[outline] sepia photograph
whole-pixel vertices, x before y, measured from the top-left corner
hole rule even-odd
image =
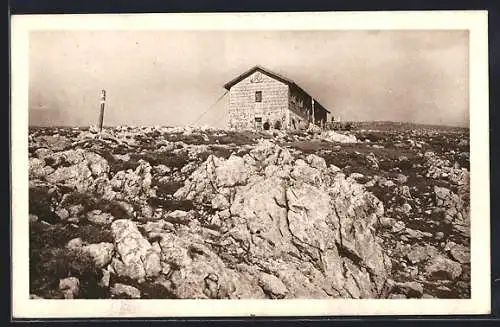
[[[13,17],[13,32],[13,89],[13,192],[13,299],[32,308],[16,308],[21,313],[58,317],[91,314],[98,316],[183,316],[182,305],[188,306],[185,315],[238,315],[487,313],[489,309],[489,229],[487,35],[486,12],[428,13],[424,21],[415,13],[368,13],[358,16],[352,13],[234,14],[179,15],[96,15]]]

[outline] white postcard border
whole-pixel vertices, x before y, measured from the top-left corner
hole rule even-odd
[[[381,315],[490,314],[490,248],[489,177],[488,56],[487,11],[415,11],[411,12],[362,12],[203,14],[125,14],[97,15],[45,15],[13,16],[11,24],[11,82],[12,106],[11,110],[12,184],[12,296],[13,318],[171,317],[251,316]],[[124,300],[29,300],[28,198],[28,74],[29,32],[37,30],[161,30],[165,29],[182,30],[367,30],[469,30],[470,52],[470,140],[471,196],[471,299],[450,300],[442,299],[368,300]]]

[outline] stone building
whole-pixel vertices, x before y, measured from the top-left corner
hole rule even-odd
[[[312,122],[321,128],[327,121],[328,111],[310,95],[293,81],[259,66],[255,66],[224,85],[229,92],[229,127],[240,129],[307,129]]]

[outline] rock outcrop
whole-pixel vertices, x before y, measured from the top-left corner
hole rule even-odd
[[[121,219],[113,222],[111,226],[116,249],[118,256],[113,258],[111,265],[115,273],[120,276],[124,276],[139,281],[143,281],[148,277],[153,277],[158,275],[161,271],[160,258],[160,254],[143,236],[139,231],[136,225],[132,220]]]
[[[287,150],[265,141],[242,158],[233,156],[226,160],[211,156],[193,173],[184,186],[175,193],[176,198],[193,200],[208,205],[217,202],[216,210],[228,208],[230,216],[221,220],[219,228],[226,231],[225,251],[237,255],[244,262],[254,265],[276,277],[273,283],[267,283],[266,291],[278,296],[301,297],[322,297],[337,296],[359,298],[375,298],[380,296],[391,265],[375,234],[376,223],[383,213],[383,207],[380,201],[355,181],[339,173],[330,171],[322,158],[314,155],[295,160]],[[280,291],[270,291],[272,284]]]
[[[320,138],[327,141],[331,142],[346,143],[356,143],[357,141],[356,137],[352,135],[343,134],[332,131],[325,131],[320,134]]]
[[[207,299],[382,298],[470,298],[470,240],[469,158],[467,133],[445,133],[415,129],[404,131],[397,130],[305,131],[246,132],[176,127],[133,127],[121,126],[100,132],[83,128],[32,129],[29,136],[30,260],[41,263],[30,276],[30,293],[33,298],[184,298]]]

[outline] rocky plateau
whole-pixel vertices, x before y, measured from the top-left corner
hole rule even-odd
[[[352,298],[356,299],[445,298],[470,298],[469,133],[467,129],[393,124],[361,124],[350,132],[266,131],[258,132],[179,127],[110,127],[99,133],[93,128],[29,128],[30,295],[34,298],[230,299]]]

